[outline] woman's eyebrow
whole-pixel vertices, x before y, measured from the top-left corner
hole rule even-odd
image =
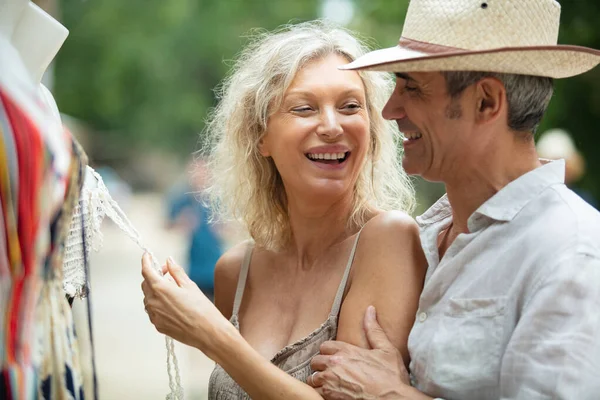
[[[291,89],[285,94],[284,99],[291,97],[300,97],[305,96],[309,97],[314,96],[319,96],[314,90],[300,89]],[[358,86],[352,85],[348,85],[346,89],[340,91],[339,96],[344,97],[342,96],[347,96],[352,95],[361,97],[364,96],[364,89]]]

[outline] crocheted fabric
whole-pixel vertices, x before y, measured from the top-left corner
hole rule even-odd
[[[65,252],[63,264],[63,289],[70,298],[84,298],[88,295],[89,285],[85,272],[85,260],[89,260],[90,249],[99,250],[102,244],[102,233],[100,228],[105,215],[104,206],[102,198],[110,195],[96,172],[88,166],[86,172],[83,188],[78,203],[73,212],[71,223],[65,246]]]

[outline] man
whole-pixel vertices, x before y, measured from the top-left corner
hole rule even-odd
[[[344,68],[396,72],[397,86],[382,114],[396,123],[405,135],[403,166],[409,173],[446,184],[447,194],[418,219],[429,268],[408,346],[412,360],[408,374],[401,358],[377,323],[374,309],[369,309],[365,317],[365,330],[373,349],[369,351],[338,342],[326,342],[312,362],[314,373],[308,381],[326,398],[453,399],[600,399],[600,214],[564,185],[564,161],[542,163],[535,152],[534,134],[552,96],[552,78],[563,78],[586,72],[600,63],[600,51],[579,47],[557,45],[560,5],[554,0],[506,0],[498,1],[446,0],[412,0],[398,47],[371,52]]]

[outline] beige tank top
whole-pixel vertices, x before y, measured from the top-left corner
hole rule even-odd
[[[313,357],[319,353],[320,345],[326,341],[335,339],[337,334],[338,317],[343,297],[360,235],[360,231],[357,235],[352,249],[340,284],[329,315],[326,321],[319,327],[307,336],[283,348],[271,359],[272,363],[293,377],[305,383],[311,373],[310,362]],[[208,400],[225,400],[250,399],[243,389],[234,381],[220,365],[216,364],[210,378]],[[249,245],[242,264],[235,297],[233,311],[230,321],[239,331],[239,324],[238,315],[247,277],[253,246]]]

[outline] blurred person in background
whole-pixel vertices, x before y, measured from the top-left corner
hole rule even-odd
[[[168,227],[182,230],[187,236],[189,240],[187,265],[190,278],[194,281],[206,296],[212,300],[214,296],[214,274],[215,266],[222,254],[223,243],[216,225],[210,223],[210,210],[203,202],[201,198],[207,184],[207,177],[206,162],[201,159],[194,159],[188,164],[189,179],[175,184],[168,194],[167,203],[168,208],[167,223]]]
[[[542,134],[536,146],[538,154],[542,158],[553,160],[563,159],[565,162],[565,184],[587,202],[596,208],[598,208],[597,202],[591,194],[585,190],[580,188],[576,185],[585,174],[586,170],[585,160],[581,152],[577,149],[571,136],[567,131],[560,129],[552,129]]]
[[[335,339],[369,349],[370,344],[362,329],[363,317],[369,305],[376,305],[379,317],[399,355],[398,362],[408,366],[407,340],[424,278],[425,264],[415,221],[407,215],[415,199],[410,181],[399,165],[395,127],[384,120],[380,111],[391,88],[389,78],[382,74],[339,71],[338,67],[364,54],[367,48],[345,30],[318,21],[284,27],[275,33],[262,33],[244,50],[223,87],[221,100],[208,127],[212,137],[211,194],[219,212],[242,219],[252,239],[234,246],[218,261],[215,273],[215,309],[199,291],[181,268],[168,261],[168,271],[177,283],[162,278],[149,266],[146,254],[143,260],[145,307],[157,330],[199,349],[218,363],[209,382],[209,399],[268,399],[321,398],[315,390],[304,384],[312,375],[310,361],[324,341]]]

